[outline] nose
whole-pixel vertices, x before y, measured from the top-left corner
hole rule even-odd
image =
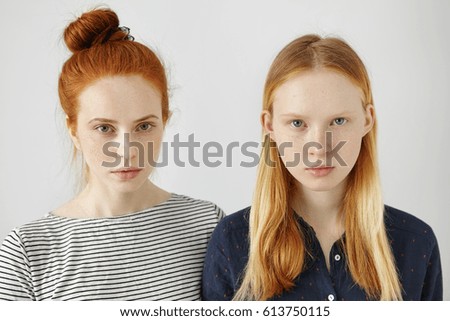
[[[117,135],[117,139],[115,140],[119,145],[117,146],[119,146],[116,151],[117,155],[122,158],[123,161],[121,165],[126,167],[128,166],[132,166],[131,162],[135,157],[136,159],[138,151],[137,148],[133,145],[137,144],[132,140],[132,138],[129,132],[122,132]]]
[[[311,130],[308,139],[306,143],[309,144],[308,153],[310,155],[319,157],[323,157],[330,148],[330,143],[326,137],[332,133],[323,128],[318,127]]]

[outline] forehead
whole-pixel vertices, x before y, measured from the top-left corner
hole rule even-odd
[[[313,116],[318,115],[334,114],[339,112],[346,111],[356,112],[362,108],[362,90],[357,86],[347,77],[340,73],[327,69],[318,69],[300,73],[288,80],[275,90],[273,104],[273,113],[300,113]]]
[[[138,116],[144,113],[148,113],[161,114],[161,95],[157,89],[148,81],[142,77],[137,75],[129,75],[125,76],[118,76],[104,77],[91,84],[82,91],[78,99],[79,107],[79,117],[100,117],[124,120]]]

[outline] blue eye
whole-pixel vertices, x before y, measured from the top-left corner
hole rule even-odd
[[[108,126],[106,125],[102,125],[95,128],[95,129],[101,132],[102,133],[107,133],[112,129]]]
[[[296,128],[300,128],[303,124],[303,121],[301,120],[293,120],[291,123],[292,126]]]
[[[339,126],[340,126],[346,123],[348,121],[344,118],[340,117],[341,118],[337,118],[333,120],[334,124],[338,125]]]
[[[146,131],[150,130],[153,126],[149,123],[144,123],[139,126],[139,130]]]

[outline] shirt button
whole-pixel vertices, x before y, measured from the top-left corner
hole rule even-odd
[[[341,258],[342,257],[338,254],[336,254],[334,258],[335,258],[336,261],[339,261]]]
[[[333,294],[329,294],[328,296],[328,300],[331,301],[333,301],[335,298]]]

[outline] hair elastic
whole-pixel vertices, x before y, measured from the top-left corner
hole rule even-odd
[[[125,26],[119,26],[118,29],[127,34],[126,35],[124,38],[124,40],[127,40],[134,41],[135,38],[131,35],[130,34],[130,28],[129,28]]]

